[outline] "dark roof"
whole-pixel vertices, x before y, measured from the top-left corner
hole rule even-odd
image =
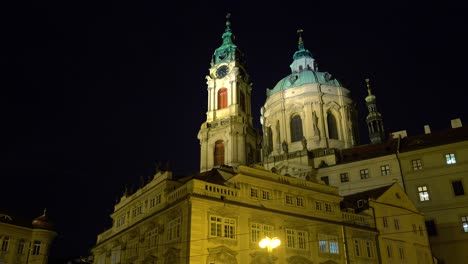
[[[405,152],[431,147],[448,144],[464,141],[468,140],[468,127],[461,127],[457,128],[451,128],[443,130],[431,132],[432,133],[405,137],[406,138],[402,138],[400,146],[400,152]]]
[[[343,197],[347,200],[352,200],[356,201],[360,199],[366,199],[366,200],[370,198],[375,199],[379,198],[385,192],[396,183],[392,183],[392,184],[381,187],[376,188],[357,193],[351,194]]]
[[[226,175],[226,173],[231,175],[235,175],[236,174],[232,168],[230,167],[223,167],[219,168],[214,168],[208,171],[203,172],[195,175],[192,178],[216,184],[222,185],[224,184],[226,180],[223,174]]]
[[[341,150],[339,155],[339,162],[342,163],[353,162],[377,157],[384,156],[394,153],[396,153],[398,145],[397,139],[390,138],[386,141],[381,143],[361,145],[346,149]]]

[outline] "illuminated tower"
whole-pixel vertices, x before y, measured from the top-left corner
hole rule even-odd
[[[370,83],[370,79],[365,79],[367,88],[368,94],[365,99],[367,107],[369,112],[366,118],[366,122],[368,127],[369,136],[371,143],[382,143],[385,139],[385,134],[382,115],[377,111],[376,96],[371,93]]]
[[[249,165],[257,161],[257,146],[259,138],[258,134],[252,124],[251,103],[251,94],[252,88],[249,82],[249,76],[247,73],[243,54],[234,43],[234,36],[231,31],[230,15],[226,15],[226,29],[222,36],[222,45],[214,51],[209,70],[209,75],[206,76],[207,81],[208,91],[207,101],[208,105],[206,122],[203,123],[198,134],[201,149],[200,168],[201,172],[209,170],[214,167],[218,167],[224,165],[235,167],[241,164],[245,165]]]

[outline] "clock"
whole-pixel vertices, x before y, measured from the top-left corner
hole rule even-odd
[[[228,66],[224,65],[222,66],[221,66],[217,69],[216,74],[218,78],[223,78],[227,75],[228,71]]]

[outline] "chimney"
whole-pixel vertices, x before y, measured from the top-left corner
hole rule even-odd
[[[430,134],[431,132],[429,125],[425,125],[424,128],[424,133],[426,134]]]
[[[455,118],[457,119],[452,119],[451,122],[451,127],[453,128],[457,128],[462,127],[462,123],[460,118]]]

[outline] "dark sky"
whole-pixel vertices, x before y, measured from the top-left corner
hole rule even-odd
[[[266,88],[271,88],[288,73],[293,54],[297,48],[297,29],[302,27],[305,47],[311,51],[322,71],[328,71],[342,82],[353,93],[360,112],[360,122],[365,131],[364,119],[367,113],[363,98],[367,95],[364,79],[369,77],[388,132],[406,129],[410,135],[423,133],[423,125],[430,125],[433,131],[450,127],[450,120],[458,117],[467,122],[466,92],[467,52],[467,9],[463,6],[425,4],[360,4],[350,0],[346,5],[330,1],[287,2],[257,6],[252,2],[234,1],[229,6],[223,2],[195,1],[190,4],[173,1],[87,1],[28,2],[10,1],[0,7],[2,24],[1,81],[1,112],[0,185],[2,189],[0,208],[9,208],[26,217],[38,217],[46,207],[59,232],[51,257],[86,255],[95,242],[97,234],[111,226],[110,214],[117,198],[123,193],[125,186],[137,185],[140,178],[153,175],[157,161],[165,165],[168,160],[175,175],[185,175],[197,172],[199,168],[199,145],[197,134],[207,109],[206,76],[213,51],[220,46],[227,11],[232,13],[231,22],[237,45],[245,54],[253,86],[253,108],[255,125],[259,127],[260,108],[264,102]],[[362,133],[362,143],[368,143],[367,134]]]

